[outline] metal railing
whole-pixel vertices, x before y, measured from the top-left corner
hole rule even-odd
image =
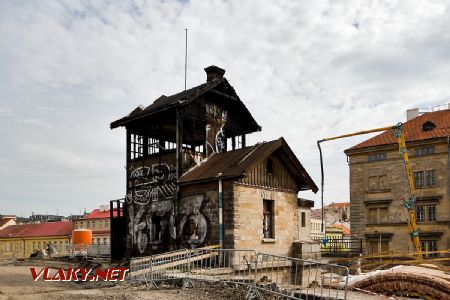
[[[363,239],[359,238],[347,237],[342,238],[332,239],[326,239],[321,241],[321,253],[327,255],[327,254],[332,255],[340,255],[338,254],[347,255],[358,254],[363,253]]]
[[[257,259],[257,274],[254,287],[259,290],[291,299],[313,299],[326,297],[328,299],[346,299],[349,271],[347,267],[333,264],[329,264],[311,260],[306,260],[271,254],[259,253]]]
[[[217,249],[195,249],[191,250],[181,250],[145,257],[131,259],[130,264],[129,280],[133,283],[144,283],[150,288],[157,288],[161,282],[173,282],[182,280],[184,287],[194,287],[196,282],[220,282],[243,285],[248,288],[246,299],[261,298],[262,293],[272,294],[290,299],[315,299],[319,297],[330,299],[346,299],[349,272],[347,267],[338,265],[322,263],[310,260],[305,260],[283,256],[261,253],[251,250]]]

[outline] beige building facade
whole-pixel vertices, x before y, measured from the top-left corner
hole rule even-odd
[[[351,224],[351,234],[364,239],[366,252],[373,253],[390,250],[407,251],[414,251],[407,223],[405,209],[403,205],[409,196],[409,190],[404,163],[399,154],[398,147],[392,131],[388,131],[345,151],[349,158],[350,176]],[[435,251],[450,248],[450,237],[449,174],[450,130],[447,125],[450,121],[450,110],[423,114],[403,124],[411,167],[413,171],[415,184],[417,192],[417,200],[415,204],[416,219],[420,238],[423,251]]]
[[[92,244],[110,244],[110,237],[111,233],[110,226],[110,211],[108,206],[103,206],[98,209],[93,210],[93,211],[84,217],[80,219],[74,220],[74,229],[87,229],[92,230]],[[114,214],[117,214],[117,211],[114,211]]]

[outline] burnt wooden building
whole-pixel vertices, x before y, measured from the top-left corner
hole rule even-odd
[[[301,190],[311,189],[317,191],[316,186],[283,138],[250,146],[246,146],[246,135],[262,130],[224,76],[225,70],[214,66],[205,68],[207,75],[206,83],[171,96],[162,95],[147,107],[137,107],[128,115],[111,123],[111,128],[124,126],[126,130],[126,167],[127,187],[122,220],[112,220],[112,245],[118,249],[125,249],[115,253],[115,258],[147,255],[182,248],[191,248],[214,244],[237,248],[250,247],[257,248],[263,244],[278,248],[283,244],[283,253],[289,250],[298,230],[298,216],[291,212],[296,211],[297,193]],[[288,222],[277,221],[278,214],[284,218],[289,215]]]

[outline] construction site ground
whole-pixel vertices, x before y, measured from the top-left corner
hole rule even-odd
[[[185,289],[168,285],[163,285],[159,290],[147,289],[144,285],[138,286],[132,286],[127,283],[116,284],[104,282],[87,283],[65,282],[45,282],[41,280],[34,282],[30,272],[30,265],[16,265],[12,263],[0,265],[0,300],[6,300],[18,299],[22,300],[41,299],[51,300],[54,299],[62,299],[66,300],[77,299],[150,299],[155,300],[164,299],[171,300],[186,299],[205,300],[203,299],[226,300],[244,299],[246,291],[245,288],[238,286],[231,286],[220,283],[214,284],[206,284],[198,285],[194,288]],[[358,299],[373,300],[386,299],[386,297],[359,293],[353,291],[349,291],[348,300]],[[276,299],[276,297],[266,295],[264,299]],[[40,264],[35,267],[42,267]]]

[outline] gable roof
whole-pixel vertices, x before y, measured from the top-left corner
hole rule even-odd
[[[403,123],[403,128],[406,142],[417,141],[450,136],[450,110],[440,110],[442,111],[431,112],[423,114],[407,122]],[[397,144],[397,138],[393,134],[393,130],[388,130],[376,136],[345,150],[344,152],[360,149],[382,145]],[[432,122],[435,126],[433,130],[424,131],[422,127],[426,122]]]
[[[217,153],[208,158],[203,164],[195,167],[180,177],[180,185],[196,182],[216,180],[220,178],[224,179],[244,177],[246,172],[250,171],[251,169],[275,151],[279,149],[283,150],[292,167],[287,170],[293,174],[294,178],[302,190],[312,189],[315,192],[319,191],[316,185],[285,141],[282,137],[274,141],[259,143],[255,145],[235,150],[222,153]]]
[[[169,96],[161,95],[158,99],[154,100],[152,104],[146,107],[139,106],[126,116],[111,123],[110,128],[112,129],[123,126],[132,121],[166,110],[180,106],[186,105],[199,98],[208,92],[209,92],[223,84],[226,88],[229,95],[237,101],[241,106],[243,111],[248,115],[247,118],[253,126],[254,131],[261,131],[261,126],[257,124],[253,117],[246,107],[242,102],[232,86],[228,82],[225,77],[220,79],[215,79],[184,91]]]
[[[0,238],[27,237],[32,237],[55,236],[63,236],[70,235],[73,229],[73,222],[45,222],[47,223],[28,224],[16,225],[12,225],[0,230]]]

